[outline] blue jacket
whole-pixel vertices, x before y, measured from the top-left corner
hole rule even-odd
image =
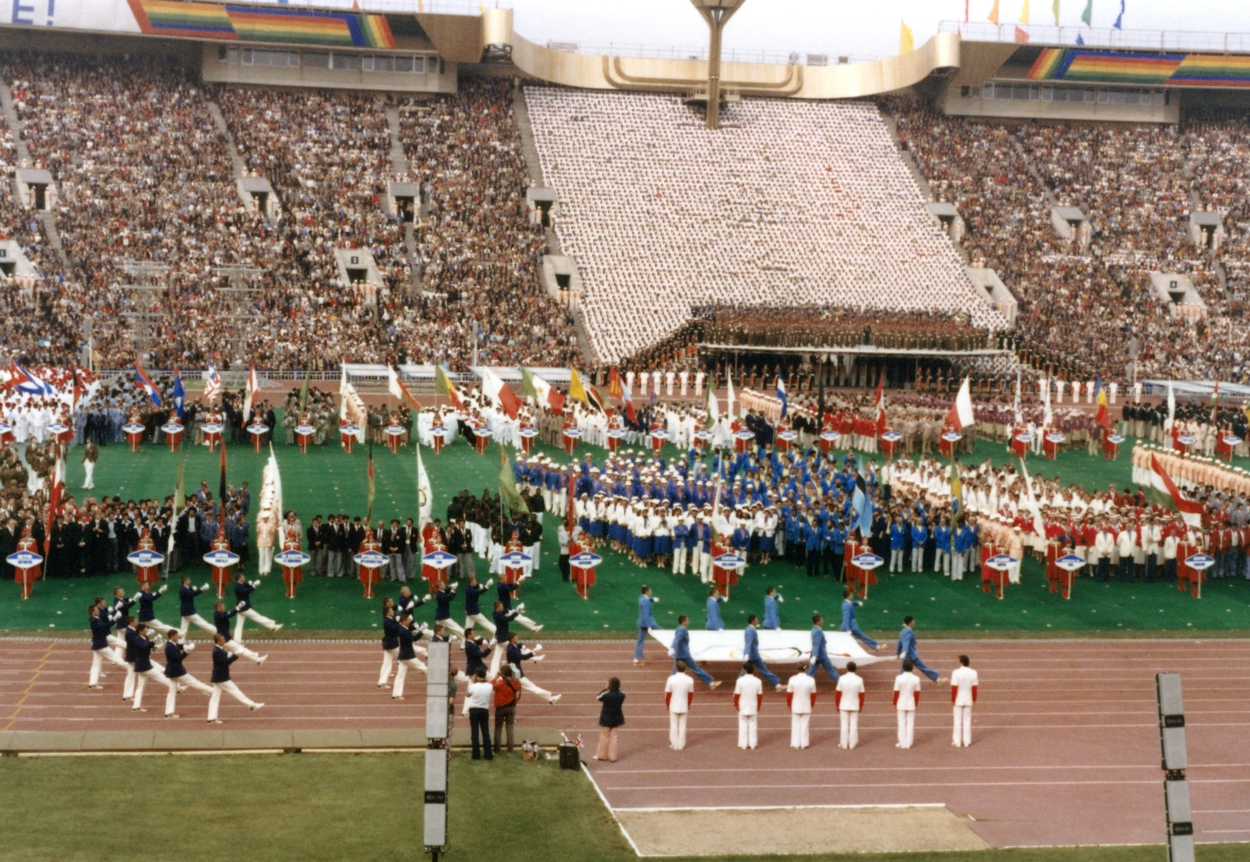
[[[675,659],[679,659],[694,660],[690,654],[689,639],[689,631],[685,625],[679,625],[675,631],[671,647]]]
[[[755,663],[757,668],[764,663],[759,652],[759,637],[756,628],[752,625],[748,625],[744,632],[744,653],[747,659]]]
[[[165,644],[164,652],[166,661],[165,674],[166,678],[175,679],[187,675],[183,662],[187,654],[182,644],[170,641]]]
[[[449,619],[451,615],[450,606],[456,595],[455,589],[450,587],[435,592],[434,597],[436,602],[435,619],[436,621]]]
[[[399,630],[402,626],[394,616],[388,616],[383,618],[383,631],[382,646],[384,650],[398,649],[399,645]]]
[[[811,659],[814,665],[828,660],[825,634],[819,626],[814,626],[811,635]]]
[[[138,597],[139,611],[137,618],[139,622],[149,622],[155,618],[155,614],[153,608],[154,601],[160,598],[160,594],[155,592],[150,592],[146,587],[139,592]]]
[[[914,661],[918,660],[918,655],[916,649],[916,637],[913,629],[908,626],[904,626],[899,637],[896,655]]]
[[[136,653],[134,643],[138,636],[136,630],[125,626],[122,631],[122,636],[125,642],[124,659],[127,663],[134,663],[136,660]]]
[[[900,551],[904,549],[906,542],[907,531],[905,525],[895,522],[889,526],[889,533],[890,547],[891,551]]]
[[[510,638],[509,623],[519,615],[519,611],[493,611],[493,622],[496,628],[495,636],[496,640],[499,644],[506,644]]]
[[[236,610],[232,609],[228,611],[214,611],[214,623],[217,633],[223,635],[229,641],[232,636],[230,629],[230,619],[237,614]]]
[[[935,546],[942,551],[949,551],[951,548],[951,530],[949,526],[939,525],[934,528],[933,533]]]
[[[928,538],[928,528],[922,523],[914,523],[911,529],[911,538],[913,547],[923,546]]]
[[[215,646],[212,655],[213,668],[211,678],[211,683],[222,683],[230,680],[230,665],[237,659],[237,655],[231,654],[220,646]]]
[[[410,615],[425,603],[425,599],[416,597],[411,595],[406,597],[402,596],[397,597],[395,603],[395,616],[397,620],[404,615]]]
[[[779,603],[776,598],[770,595],[766,595],[764,599],[764,616],[762,626],[763,629],[775,630],[780,628],[779,615]]]
[[[180,616],[190,616],[196,614],[195,599],[204,590],[191,586],[182,586],[179,591],[180,603]]]
[[[466,615],[470,616],[475,615],[480,613],[479,599],[488,589],[482,585],[478,585],[468,584],[465,589],[465,607]]]
[[[508,583],[501,581],[496,584],[496,588],[498,599],[503,605],[505,611],[512,610],[512,599],[519,586],[517,583]]]
[[[130,640],[130,643],[133,648],[135,669],[136,673],[152,670],[153,666],[150,657],[154,645],[152,641],[136,633]]]
[[[719,604],[726,600],[723,596],[709,597],[706,602],[706,612],[707,618],[706,629],[713,631],[723,630],[724,625],[720,615]]]
[[[478,669],[486,670],[486,667],[482,650],[474,640],[466,640],[464,644],[464,651],[466,655],[466,675],[472,678]]]
[[[840,631],[847,632],[853,631],[856,627],[856,617],[855,606],[862,606],[862,602],[844,599],[842,603],[842,618],[840,627]]]
[[[640,595],[638,603],[638,628],[644,629],[659,628],[652,617],[652,605],[655,599],[650,596],[644,595]]]
[[[234,590],[237,602],[241,602],[243,606],[240,610],[247,610],[251,608],[250,599],[250,595],[256,588],[246,581],[236,581],[234,585]]]
[[[89,618],[92,639],[91,648],[94,651],[108,647],[107,638],[110,632],[111,627],[107,620],[100,616]]]
[[[424,633],[412,627],[407,627],[397,623],[396,628],[396,633],[398,641],[398,660],[402,661],[415,658],[415,651],[413,647],[415,641],[420,640]]]

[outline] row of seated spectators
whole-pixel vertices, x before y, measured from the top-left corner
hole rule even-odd
[[[0,290],[0,337],[27,359],[57,364],[78,355],[84,318],[91,317],[96,363],[107,368],[133,362],[136,315],[159,336],[145,360],[159,367],[196,366],[239,359],[270,368],[332,367],[341,361],[448,362],[459,368],[470,363],[475,342],[485,363],[569,364],[577,349],[571,317],[543,293],[537,271],[544,236],[526,218],[524,192],[529,182],[507,82],[467,83],[460,93],[402,105],[401,133],[411,173],[397,174],[391,160],[391,132],[380,96],[204,86],[176,61],[139,56],[90,58],[56,53],[0,54],[0,72],[12,86],[19,120],[35,166],[49,169],[61,192],[56,216],[71,266],[64,270],[29,211],[0,194],[0,232],[19,241],[45,277],[36,290]],[[388,182],[420,181],[431,217],[417,232],[418,259],[427,267],[427,296],[414,290],[402,219],[385,209]],[[279,199],[280,215],[271,220],[243,205],[237,191],[227,136],[219,132],[209,110],[217,102],[248,174],[268,178]],[[335,248],[369,248],[383,278],[381,287],[343,284],[334,256]],[[239,294],[218,267],[254,267],[249,294]],[[225,355],[239,327],[248,328],[242,356]],[[147,277],[131,262],[157,264],[169,270]],[[12,163],[11,141],[0,138],[0,162]],[[153,291],[128,287],[144,281],[161,286]]]
[[[908,98],[883,99],[884,109],[898,117],[900,136],[913,152],[936,197],[956,204],[968,228],[962,241],[972,261],[995,269],[1018,300],[1017,335],[1032,357],[1048,362],[1079,378],[1096,373],[1113,380],[1126,378],[1130,338],[1137,336],[1141,348],[1139,376],[1240,379],[1250,368],[1250,357],[1230,347],[1245,342],[1241,325],[1231,316],[1210,262],[1188,241],[1189,181],[1185,174],[1185,136],[1174,129],[1152,126],[1019,125],[945,116]],[[1150,271],[1187,273],[1211,310],[1206,320],[1195,324],[1189,318],[1169,314],[1150,287]],[[1060,204],[1082,207],[1093,227],[1088,245],[1057,237],[1051,223],[1048,189]]]
[[[973,325],[967,316],[933,311],[889,311],[821,306],[793,306],[712,305],[693,309],[693,313],[702,326],[702,340],[715,344],[792,347],[848,347],[867,345],[891,349],[971,350],[991,347],[991,338],[985,329]]]

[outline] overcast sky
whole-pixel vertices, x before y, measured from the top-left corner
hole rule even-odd
[[[963,20],[965,0],[748,0],[725,29],[725,49],[836,54],[870,57],[897,54],[901,20],[913,28],[917,47],[934,34],[942,20]],[[706,45],[707,28],[689,0],[621,0],[615,4],[601,0],[513,0],[515,32],[535,42],[632,43],[659,46],[696,47]],[[1250,0],[1127,0],[1123,29],[1204,31],[1250,33]],[[1093,27],[1110,29],[1119,13],[1120,0],[1093,0]],[[1060,0],[1060,24],[1077,28],[1087,0]],[[1030,19],[1033,24],[1053,25],[1052,0],[1030,0]],[[1017,22],[1025,0],[1000,0],[1000,23]],[[969,0],[971,21],[984,23],[995,0]]]

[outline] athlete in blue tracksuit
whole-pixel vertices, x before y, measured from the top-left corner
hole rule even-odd
[[[769,587],[764,598],[764,616],[762,628],[769,630],[775,630],[780,629],[779,612],[779,604],[783,601],[782,597],[778,595],[775,587]]]
[[[678,661],[684,662],[688,669],[699,679],[711,688],[717,688],[721,683],[714,681],[710,674],[699,667],[690,652],[690,637],[688,627],[688,618],[685,614],[678,617],[678,618],[678,623],[670,649],[674,660],[674,674],[676,670],[676,665]]]
[[[717,587],[712,587],[709,592],[709,597],[706,603],[706,629],[710,631],[719,631],[724,629],[724,624],[720,615],[719,604],[726,602],[726,598],[720,595]]]
[[[811,636],[812,640],[811,651],[811,659],[808,666],[808,675],[814,677],[818,667],[823,667],[834,682],[838,681],[840,676],[828,656],[825,635],[821,627],[823,620],[821,615],[817,614],[812,617],[813,625]]]
[[[642,585],[641,594],[638,601],[638,634],[634,657],[634,664],[642,664],[644,646],[649,630],[659,627],[654,620],[652,614],[652,604],[659,600],[652,596],[650,586]]]
[[[843,592],[841,631],[850,633],[859,641],[874,650],[878,649],[878,643],[862,633],[857,625],[855,607],[862,606],[863,602],[853,599],[853,592],[846,588]]]
[[[756,627],[759,622],[757,615],[751,614],[748,618],[748,624],[744,632],[744,651],[747,661],[751,662],[765,680],[776,689],[780,691],[780,679],[768,669],[759,652],[759,637]],[[740,676],[744,675],[745,671],[740,671]]]
[[[900,634],[896,652],[900,661],[909,660],[916,669],[935,682],[942,682],[938,673],[925,665],[918,655],[916,649],[916,637],[914,631],[914,618],[909,615],[904,618],[904,626]]]

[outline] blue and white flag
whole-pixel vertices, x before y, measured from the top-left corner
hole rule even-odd
[[[1122,29],[1122,20],[1125,13],[1125,8],[1126,0],[1121,0],[1120,11],[1114,24],[1114,29]]]
[[[788,413],[788,400],[784,384],[782,377],[778,374],[776,385],[776,394],[781,404],[781,418],[786,418]]]
[[[220,375],[214,365],[210,363],[205,380],[204,399],[211,404],[221,393],[221,387],[222,383]]]
[[[15,388],[19,391],[30,394],[39,395],[54,395],[53,387],[22,366],[11,360],[9,369],[10,377],[4,388],[6,389]]]
[[[871,534],[873,511],[873,506],[866,487],[865,482],[862,476],[857,476],[855,489],[852,498],[852,507],[855,517],[852,527],[858,527],[865,538]]]
[[[162,405],[162,401],[160,393],[148,374],[137,361],[134,364],[136,372],[136,382],[137,388],[144,390],[147,394],[153,406],[160,408]]]
[[[175,376],[173,388],[173,405],[179,419],[184,418],[185,391],[179,370],[175,369]]]

